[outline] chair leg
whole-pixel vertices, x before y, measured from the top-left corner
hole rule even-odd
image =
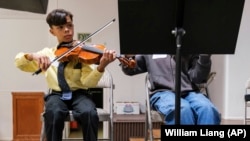
[[[247,103],[245,101],[245,112],[244,123],[246,126],[247,122]]]
[[[112,117],[110,122],[109,120],[109,137],[110,141],[113,141],[113,120]]]
[[[152,132],[153,128],[152,125],[151,110],[150,104],[149,91],[149,86],[148,75],[146,75],[145,81],[146,97],[146,105],[145,103],[146,107],[146,123],[144,124],[147,124],[147,128],[144,130],[148,130],[146,131],[148,132],[145,136],[146,137],[145,140],[146,141],[148,140],[148,133],[149,133],[149,140],[152,141],[153,141],[153,130]]]
[[[148,118],[147,114],[148,112],[146,108],[145,115],[145,134],[144,132],[145,136],[145,141],[148,141],[148,132],[149,134],[148,130],[149,132],[148,123]]]
[[[46,141],[46,136],[45,131],[44,122],[42,122],[41,133],[40,137],[40,141]]]
[[[153,131],[152,118],[151,113],[151,109],[148,105],[147,109],[148,107],[147,112],[147,116],[146,114],[147,118],[147,132],[149,133],[149,137],[146,138],[148,139],[149,138],[150,141],[153,141],[154,137],[153,136]],[[148,135],[147,133],[146,137]]]
[[[153,141],[154,137],[153,136],[153,130],[152,123],[151,114],[150,117],[148,117],[148,122],[149,126],[148,124],[149,129],[148,127],[149,131],[149,140],[152,141]],[[148,113],[148,115],[152,113],[151,112],[150,110]]]

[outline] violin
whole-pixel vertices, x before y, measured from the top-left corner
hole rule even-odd
[[[85,62],[83,63],[92,64],[97,63],[100,59],[100,58],[103,53],[103,48],[105,48],[104,46],[100,45],[96,45],[90,46],[84,45],[85,42],[93,36],[101,31],[110,25],[116,20],[114,19],[93,33],[91,34],[82,41],[78,43],[74,46],[67,46],[69,45],[63,46],[61,44],[60,48],[57,49],[55,54],[57,57],[51,61],[51,64],[59,60],[64,61],[69,61],[72,59],[80,59],[78,60]],[[121,63],[125,64],[129,67],[131,67],[131,68],[135,66],[135,61],[131,59],[126,58],[121,56],[116,56],[116,57]],[[32,74],[33,75],[37,75],[43,71],[40,69],[39,69]]]
[[[105,46],[100,44],[89,45],[81,44],[79,45],[78,43],[78,46],[73,50],[63,57],[58,60],[61,61],[65,61],[78,60],[81,62],[88,64],[98,64],[101,57],[105,48]],[[126,65],[130,68],[134,68],[135,66],[135,61],[131,59],[125,58],[127,57],[122,57],[121,55],[117,55],[116,57],[121,63]],[[55,54],[57,57],[62,55],[66,52],[71,48],[74,47],[67,44],[62,44],[62,45],[58,47],[58,48],[55,52]]]

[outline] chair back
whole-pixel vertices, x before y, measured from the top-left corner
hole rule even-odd
[[[249,77],[245,84],[245,88],[248,89],[250,89],[250,79]]]
[[[113,79],[111,74],[109,70],[107,69],[106,69],[103,75],[99,81],[96,87],[94,88],[113,88]]]

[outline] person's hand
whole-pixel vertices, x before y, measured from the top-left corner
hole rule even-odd
[[[125,54],[124,56],[123,54],[119,60],[120,60],[120,66],[124,67],[125,68],[129,68],[127,67],[131,68],[134,68],[136,64],[135,60],[133,59],[135,59],[135,55],[133,54]]]
[[[210,62],[211,60],[211,54],[199,54],[199,58],[198,62],[200,62],[202,64],[206,64]]]
[[[105,69],[108,64],[112,62],[116,59],[116,54],[115,50],[110,50],[104,49],[102,56],[100,60],[100,62],[97,68],[99,72],[104,72]]]
[[[44,55],[40,55],[36,53],[29,53],[31,54],[27,54],[26,57],[29,61],[36,61],[38,63],[38,67],[43,71],[46,71],[50,65],[51,63],[51,62],[49,57]]]

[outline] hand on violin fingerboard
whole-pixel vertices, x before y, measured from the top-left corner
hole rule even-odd
[[[97,68],[99,72],[103,72],[108,64],[112,62],[116,59],[116,54],[115,50],[110,50],[104,49],[102,56],[100,60],[99,66]]]

